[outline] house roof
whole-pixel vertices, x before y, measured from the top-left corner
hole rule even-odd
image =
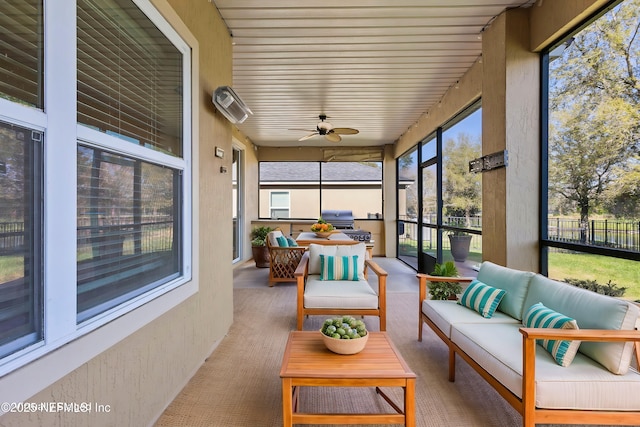
[[[325,163],[315,162],[260,162],[260,181],[265,182],[316,182],[319,180],[320,172],[322,169],[323,181],[382,181],[382,168],[380,164],[372,162],[329,162]]]

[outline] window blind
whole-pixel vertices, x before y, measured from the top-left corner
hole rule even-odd
[[[42,0],[5,0],[1,2],[2,13],[0,13],[0,96],[13,101],[23,103],[38,108],[43,108],[43,89],[42,85],[43,75],[42,6]]]
[[[134,143],[182,157],[182,55],[176,48],[131,0],[78,0],[77,54],[78,68],[78,122]]]

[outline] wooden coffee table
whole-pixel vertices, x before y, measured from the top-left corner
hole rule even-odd
[[[284,426],[288,427],[294,424],[402,424],[407,426],[415,427],[415,375],[407,365],[385,332],[370,332],[367,344],[363,351],[354,355],[341,355],[333,353],[326,348],[318,331],[292,331],[289,336],[284,355],[280,375],[282,382],[283,416]],[[332,413],[322,414],[298,412],[299,386],[344,387],[375,387],[378,394],[386,400],[396,412],[376,414],[344,413]],[[404,411],[379,389],[379,387],[402,387],[404,391]]]

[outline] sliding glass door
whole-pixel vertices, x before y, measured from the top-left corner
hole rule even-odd
[[[481,120],[482,112],[479,101],[469,108],[453,118],[398,159],[397,189],[398,195],[398,258],[421,272],[431,273],[436,263],[453,260],[462,274],[470,276],[482,260],[481,215],[482,198],[481,175],[468,172],[468,162],[481,156]]]

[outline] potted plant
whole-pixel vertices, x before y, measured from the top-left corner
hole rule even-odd
[[[462,293],[462,287],[458,281],[430,281],[429,289],[432,299],[439,300],[456,299],[458,294]],[[434,270],[431,274],[431,276],[449,277],[458,277],[458,271],[453,261],[448,261],[443,264],[436,264]]]
[[[270,263],[270,255],[266,244],[267,234],[273,230],[273,227],[263,226],[253,228],[251,235],[252,253],[256,267],[264,268],[268,268]]]
[[[458,230],[452,230],[448,232],[448,236],[450,243],[451,253],[455,261],[460,262],[464,262],[467,258],[469,254],[470,250],[470,246],[472,235],[466,232]]]

